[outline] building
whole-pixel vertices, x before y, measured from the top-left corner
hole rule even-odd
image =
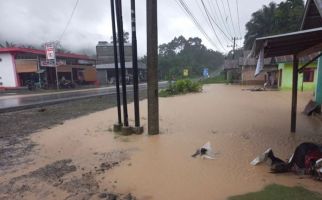
[[[292,85],[293,65],[293,56],[284,56],[280,57],[277,57],[278,69],[278,86],[279,88],[284,90],[284,89],[288,90],[292,89]],[[303,73],[300,73],[298,77],[298,90],[305,91],[314,91],[316,87],[317,79],[317,62],[312,62],[311,64],[304,69]],[[300,59],[300,66],[302,66],[316,55],[314,54]]]
[[[99,41],[96,47],[96,52],[97,56],[96,63],[99,64],[107,64],[114,63],[114,48],[113,43],[109,43],[106,41]],[[124,50],[125,62],[131,62],[132,60],[132,44],[128,43],[125,43],[124,46]]]
[[[287,56],[292,55],[293,60],[292,63],[292,93],[291,116],[291,132],[296,132],[297,102],[297,100],[299,73],[308,72],[303,77],[303,79],[314,79],[314,76],[311,64],[317,60],[318,60],[317,69],[317,77],[313,101],[314,101],[315,106],[322,105],[322,53],[317,53],[322,51],[322,0],[307,0],[305,10],[300,30],[295,32],[258,38],[255,41],[252,50],[252,55],[255,57],[259,56],[259,60],[263,60],[265,58]],[[312,55],[313,53],[318,55],[313,57],[303,65],[301,65],[301,58]],[[308,106],[312,106],[309,103]],[[315,110],[318,107],[314,107]]]
[[[277,72],[278,70],[275,58],[270,58],[264,59],[264,66],[262,72],[256,76],[255,76],[257,61],[255,58],[247,58],[251,51],[244,51],[243,53],[243,57],[239,57],[239,66],[241,69],[241,84],[244,85],[263,85],[266,83],[273,87],[277,87],[277,79],[278,75]]]
[[[97,74],[97,78],[100,85],[114,84],[115,80],[115,75],[114,52],[114,48],[113,43],[109,43],[105,41],[99,41],[96,47],[96,51],[97,57],[96,61],[97,65],[96,64]],[[132,80],[132,70],[133,66],[132,61],[132,45],[129,43],[125,43],[124,46],[125,61],[126,75],[127,83],[130,83]],[[138,62],[139,78],[139,82],[147,81],[146,80],[146,66],[143,62]],[[120,69],[120,62],[118,65],[119,69]],[[119,75],[121,75],[121,71],[119,70]]]
[[[100,84],[100,85],[113,84],[115,83],[115,64],[113,63],[109,63],[111,64],[100,64],[96,65],[97,73],[97,78]],[[138,62],[139,82],[145,82],[146,80],[146,66],[144,63],[140,62]],[[127,83],[131,83],[132,81],[132,72],[133,74],[132,67],[132,62],[126,62],[125,65],[126,71],[126,75]],[[121,72],[119,69],[119,76]],[[117,66],[120,66],[120,62],[119,65]]]
[[[233,60],[229,59],[227,59],[224,61],[224,65],[223,67],[226,78],[226,81],[229,83],[240,83],[241,81],[241,69],[239,65],[239,63],[237,59]]]
[[[46,60],[45,50],[40,50],[24,48],[0,48],[0,88],[17,88],[27,86],[28,82],[36,83],[43,87],[50,88],[55,88],[57,84],[56,79],[56,67],[51,63]],[[89,58],[88,56],[69,53],[56,53],[57,63],[56,61],[57,68],[58,80],[69,80],[74,83],[81,84],[86,84],[95,83],[96,79],[95,59]]]

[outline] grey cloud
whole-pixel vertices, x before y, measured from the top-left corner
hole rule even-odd
[[[2,10],[0,13],[0,22],[2,25],[0,32],[0,41],[11,41],[17,43],[30,44],[39,45],[47,41],[57,40],[62,33],[76,1],[77,0],[0,0],[0,6]],[[99,40],[110,40],[111,34],[110,7],[110,0],[80,0],[71,23],[66,32],[61,42],[66,47],[74,51],[82,49],[88,49],[95,50],[95,46]],[[183,35],[186,37],[201,37],[203,41],[209,48],[213,48],[176,3],[175,0],[158,0],[158,7],[159,43],[167,42],[171,40],[176,36]],[[146,51],[146,0],[136,0],[137,16],[137,30],[139,53],[140,56],[144,55]],[[270,0],[241,0],[239,4],[242,35],[245,33],[244,25],[250,18],[251,13],[262,7],[262,5],[270,2]],[[187,0],[187,2],[209,35],[214,39],[214,36],[204,15],[201,14],[200,9],[193,1]],[[130,33],[130,0],[122,0],[123,6],[124,29]],[[235,11],[235,0],[229,0],[231,3],[231,9]],[[237,30],[237,20],[236,12],[232,12]],[[224,42],[224,46],[229,44]],[[221,36],[220,40],[224,41]],[[223,24],[217,23],[221,26]]]

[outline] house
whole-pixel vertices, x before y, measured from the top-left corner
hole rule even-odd
[[[268,58],[264,59],[264,66],[262,71],[263,72],[255,76],[257,61],[255,58],[247,58],[251,51],[244,51],[243,53],[243,57],[240,57],[239,60],[241,71],[241,84],[244,85],[264,85],[265,83],[269,83],[269,85],[273,87],[277,87],[278,74],[277,65],[275,59],[276,58]]]
[[[293,56],[282,56],[280,57],[276,57],[276,61],[278,64],[278,87],[283,90],[288,90],[292,89],[292,85],[293,63]],[[309,66],[304,69],[303,73],[300,73],[298,77],[298,90],[305,91],[314,91],[316,86],[317,80],[317,62],[312,62]],[[315,54],[305,57],[301,58],[300,61],[300,66],[304,65],[307,62],[312,59],[315,55]]]
[[[297,97],[299,81],[299,73],[303,73],[307,71],[303,77],[304,80],[314,80],[314,76],[311,64],[317,60],[318,60],[317,69],[317,76],[314,101],[318,104],[322,104],[322,53],[317,53],[322,51],[322,0],[308,0],[306,4],[305,11],[300,30],[295,32],[258,38],[257,37],[252,49],[252,55],[259,58],[259,63],[263,63],[264,58],[287,56],[292,55],[292,93],[291,116],[291,132],[296,132],[297,102]],[[318,54],[313,57],[303,65],[300,60],[313,54]]]
[[[25,86],[31,81],[40,85],[46,85],[46,87],[55,88],[57,84],[56,80],[56,68],[57,70],[58,80],[63,80],[61,79],[69,80],[75,83],[82,84],[86,84],[95,83],[96,79],[95,59],[89,58],[88,56],[69,53],[56,53],[56,66],[46,60],[45,50],[22,48],[0,48],[0,88],[17,88]]]

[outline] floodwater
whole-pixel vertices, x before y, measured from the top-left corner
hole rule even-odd
[[[259,154],[271,147],[280,158],[287,159],[298,144],[304,141],[309,141],[322,143],[322,117],[306,117],[300,113],[306,104],[312,97],[312,92],[299,92],[298,107],[298,126],[296,135],[290,133],[290,121],[291,93],[287,91],[277,91],[257,92],[243,91],[241,86],[211,85],[204,87],[204,91],[200,93],[160,99],[160,124],[161,134],[157,136],[149,136],[145,134],[140,136],[120,137],[109,131],[116,119],[116,109],[111,109],[68,121],[57,127],[34,134],[31,139],[39,145],[33,156],[33,162],[22,167],[17,171],[2,176],[2,182],[27,173],[52,162],[64,159],[71,159],[78,169],[68,176],[76,176],[84,172],[92,170],[99,165],[102,160],[98,155],[119,150],[126,151],[128,157],[119,159],[120,164],[104,173],[94,175],[101,191],[106,190],[122,194],[131,193],[139,199],[148,200],[209,199],[225,199],[230,196],[256,191],[271,183],[276,183],[291,186],[300,185],[314,191],[322,192],[321,183],[304,176],[299,176],[291,173],[278,175],[269,173],[269,167],[265,165],[253,167],[248,163]],[[195,150],[209,140],[215,152],[215,160],[208,160],[191,157]],[[49,190],[47,199],[64,199],[70,195],[66,191],[42,183],[41,190]],[[141,120],[145,130],[147,124],[146,101],[141,101]],[[133,104],[129,104],[130,122],[133,125]],[[23,199],[33,199],[41,197],[29,192]]]

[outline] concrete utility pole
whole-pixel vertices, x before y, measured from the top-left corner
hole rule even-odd
[[[147,81],[148,103],[148,134],[152,135],[159,134],[159,113],[158,90],[158,36],[157,13],[157,0],[146,0],[147,8]]]
[[[226,47],[232,47],[233,49],[233,59],[235,59],[235,54],[237,45],[236,42],[237,40],[241,40],[241,38],[235,37],[232,38],[233,42],[233,45],[229,45]]]
[[[123,115],[124,119],[123,121],[124,125],[122,129],[123,130],[128,129],[129,125],[128,120],[127,99],[127,93],[125,76],[126,76],[125,62],[124,53],[124,38],[123,25],[122,8],[122,4],[121,0],[116,0],[116,12],[117,20],[118,40],[119,45],[120,63],[121,67],[122,85],[123,107]]]
[[[131,0],[131,7],[132,35],[132,54],[133,74],[133,80],[134,100],[134,104],[135,122],[134,133],[139,134],[143,133],[143,127],[140,126],[140,121],[139,102],[139,91],[138,70],[137,51],[137,45],[136,26],[136,15],[135,4],[135,0]]]
[[[111,17],[112,23],[113,41],[114,52],[115,74],[116,83],[117,103],[118,122],[119,123],[114,125],[114,130],[116,131],[120,131],[122,126],[121,106],[120,94],[119,77],[118,62],[117,43],[115,19],[115,11],[114,0],[110,0],[111,2]]]

